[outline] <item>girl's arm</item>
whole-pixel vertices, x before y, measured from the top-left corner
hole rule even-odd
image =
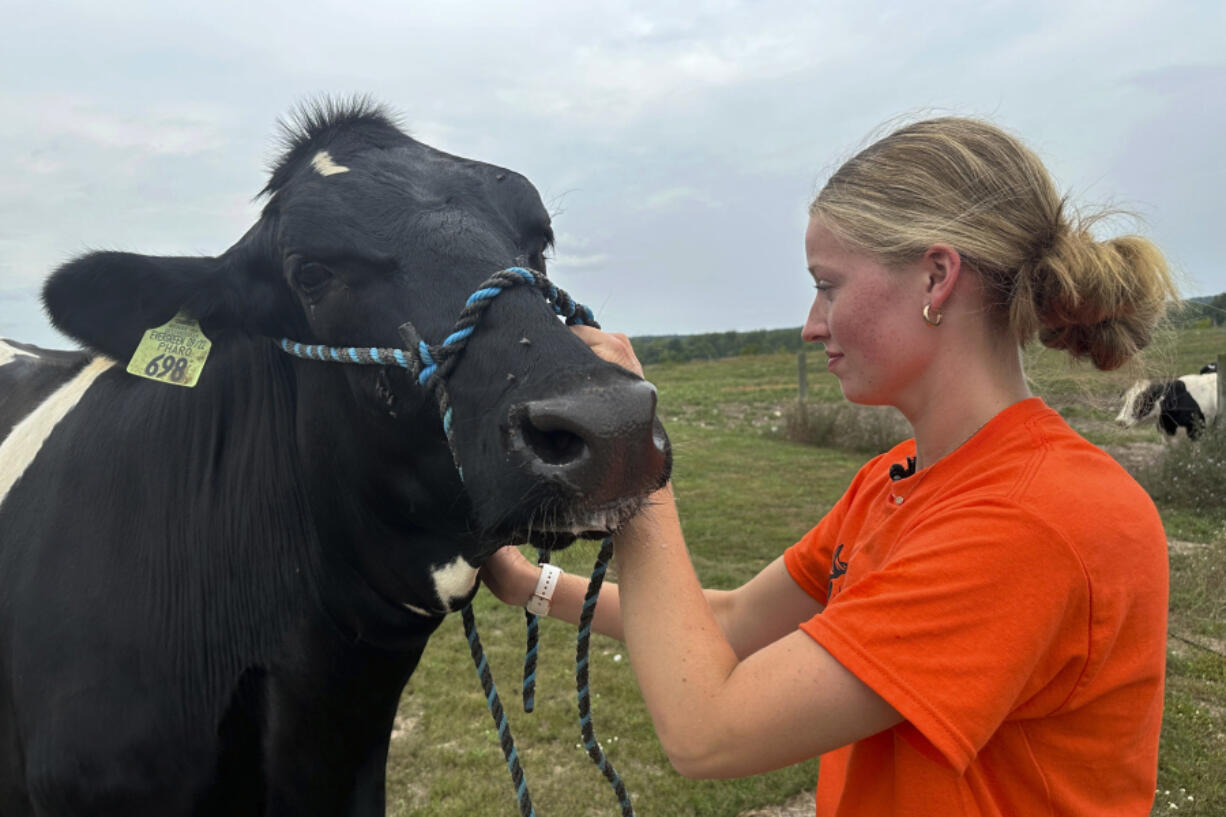
[[[822,607],[795,582],[787,571],[781,555],[744,585],[734,590],[703,589],[703,594],[727,640],[738,657],[742,659],[795,630],[799,624],[821,611]],[[482,580],[503,602],[518,606],[526,605],[536,585],[541,569],[529,561],[515,547],[507,547],[496,553],[482,569]],[[588,584],[588,577],[564,572],[559,578],[551,603],[550,616],[577,625]],[[591,627],[595,632],[624,642],[620,591],[617,584],[607,581],[602,585]]]

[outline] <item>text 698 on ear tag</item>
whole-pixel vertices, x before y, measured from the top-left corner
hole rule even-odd
[[[164,325],[147,330],[127,366],[128,373],[169,384],[192,388],[196,385],[211,348],[211,341],[205,336],[196,320],[180,312]]]

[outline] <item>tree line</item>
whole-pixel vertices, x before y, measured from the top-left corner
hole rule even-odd
[[[1184,301],[1180,308],[1173,313],[1172,319],[1177,326],[1200,326],[1204,327],[1226,325],[1226,291],[1213,296],[1207,296],[1195,298]]]
[[[801,338],[801,326],[793,328],[714,332],[689,335],[644,335],[631,337],[632,345],[640,361],[645,364],[677,362],[798,351],[806,347]],[[1184,301],[1180,307],[1171,313],[1171,320],[1178,327],[1202,327],[1226,325],[1226,292],[1213,296],[1203,296]]]
[[[801,337],[801,326],[791,328],[717,332],[689,335],[647,335],[631,337],[631,341],[636,355],[643,364],[679,362],[793,351],[797,351],[805,347]]]

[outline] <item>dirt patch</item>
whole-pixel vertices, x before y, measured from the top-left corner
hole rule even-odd
[[[420,719],[420,716],[410,716],[398,714],[395,718],[393,729],[391,733],[391,740],[395,741],[403,738],[415,728]]]
[[[748,393],[778,390],[781,388],[788,388],[791,383],[761,383],[759,384],[733,386],[724,386],[720,388],[720,393]]]
[[[737,817],[811,817],[815,808],[815,791],[804,791],[778,805],[756,808],[741,813]]]
[[[663,418],[666,425],[673,423],[692,424],[704,429],[742,429],[746,428],[778,430],[782,423],[784,403],[751,403],[729,402],[719,404],[715,406],[674,408],[666,413]]]
[[[1173,539],[1168,539],[1168,549],[1170,553],[1183,556],[1193,555],[1209,548],[1210,544]]]
[[[1176,632],[1176,627],[1172,624],[1168,639],[1168,652],[1181,656],[1185,656],[1197,651],[1213,653],[1226,658],[1226,640],[1199,634],[1187,634],[1180,632]]]
[[[1161,442],[1133,442],[1124,444],[1102,446],[1105,451],[1109,454],[1129,472],[1134,475],[1154,464],[1158,459],[1167,445]]]

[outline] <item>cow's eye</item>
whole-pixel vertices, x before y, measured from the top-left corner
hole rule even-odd
[[[329,284],[333,277],[331,270],[323,264],[316,262],[309,262],[300,266],[294,273],[293,279],[296,287],[304,294],[309,296],[321,294],[324,288]]]

